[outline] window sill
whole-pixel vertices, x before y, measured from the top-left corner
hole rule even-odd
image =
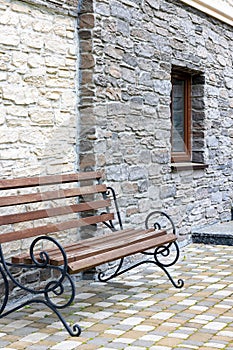
[[[209,166],[207,164],[199,163],[186,162],[183,162],[179,163],[172,163],[171,166],[172,171],[175,172],[183,170],[200,170],[205,169]]]

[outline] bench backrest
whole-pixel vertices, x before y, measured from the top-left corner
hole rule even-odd
[[[0,200],[0,243],[10,242],[21,239],[73,229],[89,225],[94,225],[101,222],[108,222],[114,219],[114,213],[110,211],[111,204],[110,199],[106,197],[107,189],[106,185],[102,184],[102,172],[86,172],[71,174],[44,176],[39,177],[8,179],[0,180],[0,189],[1,193]]]

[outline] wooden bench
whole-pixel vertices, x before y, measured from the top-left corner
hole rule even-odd
[[[109,271],[99,271],[98,276],[100,281],[107,281],[137,266],[147,263],[154,264],[162,269],[175,287],[180,288],[184,285],[180,278],[176,284],[167,269],[176,263],[179,257],[179,249],[175,232],[175,227],[169,216],[163,212],[155,211],[148,215],[145,221],[145,228],[131,228],[123,229],[122,222],[114,190],[102,183],[102,173],[97,171],[71,174],[0,180],[1,195],[0,200],[1,213],[0,220],[1,229],[0,240],[0,271],[4,285],[5,293],[0,310],[0,317],[6,316],[12,312],[32,303],[43,303],[55,312],[71,336],[78,336],[82,329],[77,325],[70,327],[60,313],[60,309],[67,307],[73,302],[75,295],[75,288],[73,279],[70,275],[113,261],[117,260],[116,265]],[[9,287],[9,282],[30,295],[25,301],[6,310],[12,287]],[[36,285],[28,283],[25,286],[25,278],[20,277],[32,273],[32,271],[50,272],[47,281],[38,281]],[[131,265],[123,264],[125,257],[141,252],[144,259],[133,261]],[[63,296],[68,285],[70,289],[68,301],[66,296],[64,304],[57,304],[54,300],[54,296]],[[83,239],[76,238],[85,234],[87,227],[91,227],[91,234],[96,236]],[[29,248],[21,252],[13,253],[16,246],[16,241],[20,241],[22,247]],[[14,274],[15,269],[22,269],[22,273]]]

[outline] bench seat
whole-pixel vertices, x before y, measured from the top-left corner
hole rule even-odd
[[[167,234],[167,232],[162,230],[156,231],[153,229],[128,229],[97,237],[95,237],[83,240],[78,243],[63,246],[67,256],[68,262],[68,271],[70,274],[77,273],[84,270],[134,254],[150,249],[156,246],[161,246],[168,243],[174,242],[177,237],[173,234]],[[63,264],[63,257],[61,253],[58,249],[45,249],[49,257],[49,262],[51,265],[58,266]],[[22,254],[12,257],[12,262],[18,264],[18,263],[31,264],[32,260],[28,254]],[[35,256],[39,262],[42,262],[38,252]]]

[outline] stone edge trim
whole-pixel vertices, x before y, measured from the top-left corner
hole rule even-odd
[[[206,2],[207,1],[197,0],[181,0],[182,2],[199,10],[228,24],[232,26],[233,26],[233,17],[231,14],[230,16],[228,10],[229,8],[228,6],[227,10],[223,10],[221,6],[217,7],[216,6],[215,4],[211,5]]]

